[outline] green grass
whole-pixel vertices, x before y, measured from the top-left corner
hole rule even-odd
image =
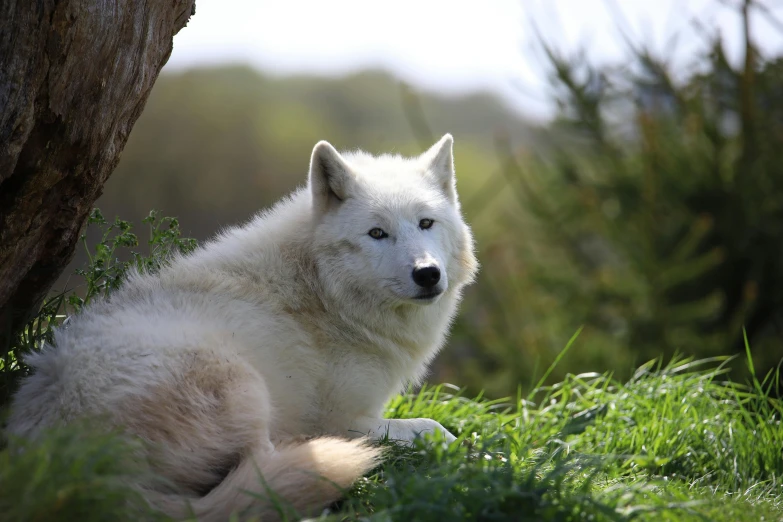
[[[390,446],[389,457],[377,472],[361,480],[345,499],[321,517],[328,520],[421,521],[466,520],[551,521],[592,520],[738,521],[783,520],[783,427],[780,422],[783,404],[766,393],[778,375],[743,386],[724,380],[725,361],[678,359],[664,366],[654,363],[643,365],[629,382],[619,384],[608,375],[590,374],[572,376],[553,386],[541,387],[529,396],[508,400],[467,399],[448,386],[426,387],[417,393],[395,398],[387,407],[390,418],[430,417],[439,421],[462,440],[450,446],[432,439],[410,449]],[[5,520],[137,520],[141,509],[133,494],[118,486],[131,469],[122,462],[123,449],[108,438],[82,440],[69,432],[57,433],[22,452],[13,445],[0,453],[0,508]]]
[[[165,516],[152,511],[138,492],[127,487],[128,479],[145,472],[141,464],[131,458],[132,444],[115,435],[97,435],[81,426],[73,426],[66,429],[51,432],[35,442],[11,440],[0,454],[0,520],[5,522],[64,521],[96,522],[109,521],[168,520]]]
[[[678,359],[663,367],[652,362],[640,368],[629,382],[617,383],[608,375],[587,374],[569,377],[555,386],[539,388],[532,396],[511,401],[467,400],[443,387],[427,388],[417,394],[395,399],[389,406],[390,417],[433,417],[462,438],[462,446],[421,448],[414,451],[397,450],[382,470],[355,489],[343,510],[376,520],[684,520],[783,520],[783,434],[781,401],[768,396],[767,389],[778,376],[744,387],[721,379],[726,370],[719,359],[697,361]]]

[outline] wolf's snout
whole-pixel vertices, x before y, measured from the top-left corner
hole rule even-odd
[[[415,283],[424,288],[430,288],[436,285],[440,280],[441,274],[439,268],[436,266],[431,265],[429,266],[418,267],[413,270],[412,276]]]

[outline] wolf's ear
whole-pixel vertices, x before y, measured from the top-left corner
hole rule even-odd
[[[314,206],[324,211],[329,205],[341,202],[348,197],[353,176],[349,167],[336,149],[329,143],[321,140],[314,148],[311,156],[309,176],[309,186],[312,194]]]
[[[442,189],[444,193],[452,202],[456,202],[457,198],[455,183],[455,175],[453,157],[453,137],[449,134],[445,134],[442,138],[421,156],[421,160],[425,165],[427,176],[430,176]]]

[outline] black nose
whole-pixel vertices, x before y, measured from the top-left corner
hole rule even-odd
[[[435,266],[422,266],[414,269],[412,275],[414,282],[418,285],[425,288],[430,288],[434,286],[439,282],[441,274],[439,268]]]

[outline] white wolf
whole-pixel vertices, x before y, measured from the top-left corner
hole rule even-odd
[[[139,483],[152,503],[175,516],[185,516],[191,510],[203,520],[226,520],[232,511],[245,509],[274,519],[270,503],[246,492],[264,493],[262,482],[300,512],[313,512],[339,497],[342,489],[376,465],[381,451],[366,441],[384,436],[409,442],[421,433],[439,431],[451,442],[455,438],[431,419],[383,420],[384,402],[410,382],[418,382],[443,342],[464,286],[472,281],[477,267],[470,230],[462,219],[455,186],[451,135],[447,135],[420,157],[374,156],[360,152],[341,155],[328,142],[319,142],[312,152],[308,185],[243,226],[229,230],[190,255],[176,258],[156,275],[135,274],[107,301],[96,303],[55,334],[55,345],[27,359],[35,372],[24,381],[13,402],[8,433],[31,438],[46,428],[90,417],[145,441],[142,457],[168,482],[165,489]]]

